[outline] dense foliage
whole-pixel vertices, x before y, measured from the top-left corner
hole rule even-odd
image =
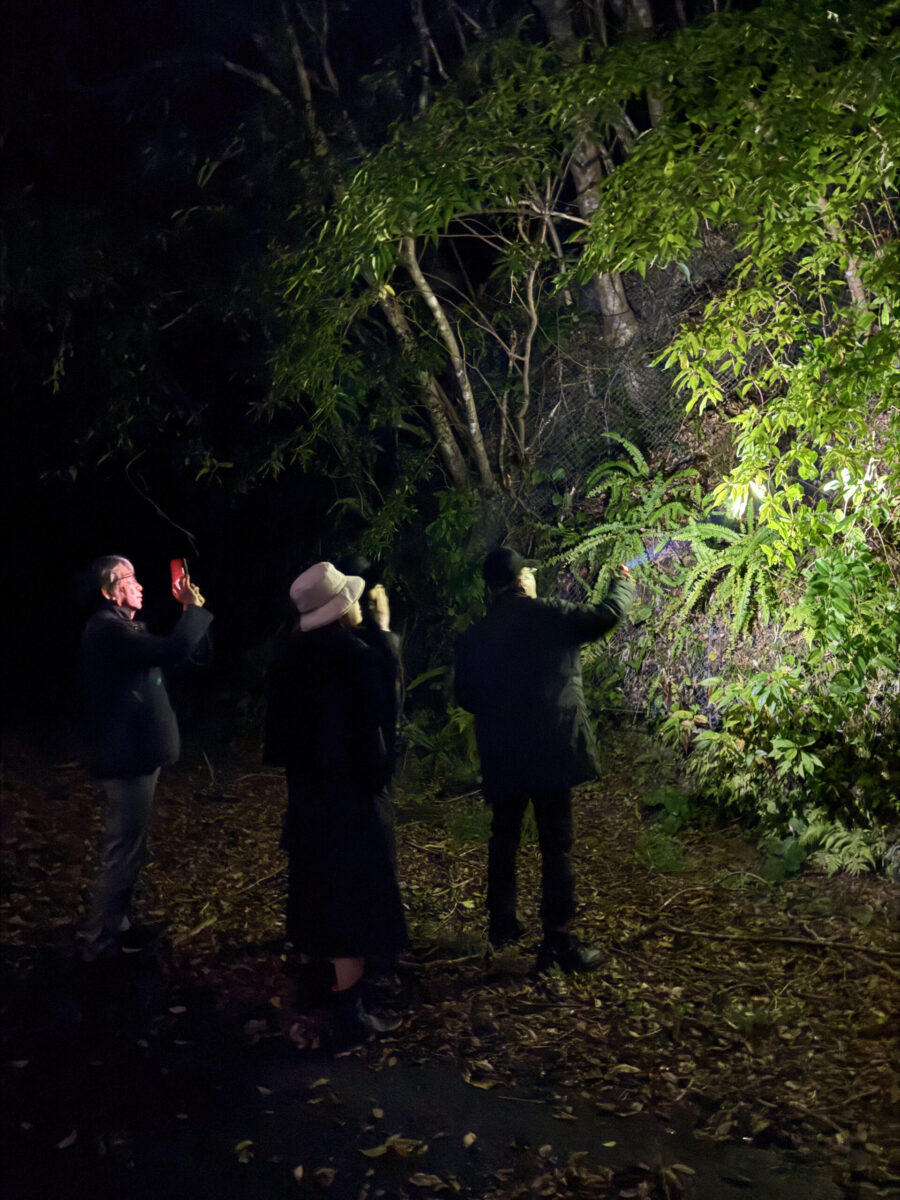
[[[643,275],[690,268],[709,230],[723,231],[736,250],[736,265],[727,282],[686,314],[661,360],[690,412],[719,411],[732,425],[735,461],[723,477],[706,479],[709,495],[690,471],[651,470],[639,451],[567,483],[586,490],[583,512],[568,493],[561,519],[563,555],[599,595],[609,562],[680,537],[685,567],[666,582],[672,601],[644,636],[682,641],[720,613],[736,636],[764,626],[754,655],[733,655],[719,672],[690,677],[677,721],[679,742],[690,723],[690,770],[714,798],[787,829],[811,814],[865,824],[897,814],[897,524],[900,513],[900,415],[896,402],[900,349],[896,209],[900,119],[896,6],[808,2],[715,16],[654,42],[626,40],[601,53],[507,41],[471,57],[460,82],[362,165],[312,241],[284,261],[295,336],[279,351],[279,395],[303,392],[320,422],[303,428],[301,454],[347,420],[383,420],[386,402],[414,423],[419,401],[400,380],[371,408],[374,373],[386,365],[358,331],[380,304],[400,304],[417,339],[400,347],[420,372],[440,375],[459,441],[482,488],[520,486],[529,455],[532,354],[552,352],[549,294],[609,272]],[[595,189],[596,209],[584,218],[565,182],[574,146],[585,129],[616,152]],[[440,256],[462,238],[478,240],[491,265],[478,289],[447,288]],[[625,142],[617,134],[641,102],[657,117]],[[687,711],[701,690],[715,726]],[[502,457],[509,434],[517,455]]]

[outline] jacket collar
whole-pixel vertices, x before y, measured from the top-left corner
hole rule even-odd
[[[522,602],[533,602],[535,598],[527,596],[517,590],[502,590],[493,597],[490,602],[489,609],[492,610],[519,604]]]
[[[109,613],[129,626],[139,627],[141,624],[138,618],[131,619],[122,607],[103,597],[96,612],[104,612]]]

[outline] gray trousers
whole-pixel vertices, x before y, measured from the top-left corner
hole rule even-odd
[[[81,930],[82,957],[89,962],[103,957],[115,949],[117,936],[129,928],[132,897],[140,869],[146,858],[146,840],[159,773],[158,769],[151,774],[123,779],[108,779],[99,781],[105,795],[103,819],[104,827],[100,848],[98,872],[92,889],[89,915]]]

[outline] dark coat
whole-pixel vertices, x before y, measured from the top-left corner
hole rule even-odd
[[[299,950],[324,957],[389,955],[407,944],[405,920],[391,860],[389,842],[379,814],[377,795],[389,781],[391,765],[390,741],[394,711],[381,654],[350,629],[335,623],[320,629],[295,633],[271,670],[264,750],[265,761],[286,767],[289,793],[283,840],[290,859],[286,931]]]
[[[126,611],[106,600],[85,625],[80,645],[79,674],[85,706],[85,734],[88,769],[99,778],[126,778],[149,774],[161,766],[175,761],[180,751],[180,735],[161,669],[190,662],[204,640],[213,616],[205,609],[192,605],[183,612],[171,634],[165,637],[150,634],[142,622],[130,619]]]
[[[394,718],[381,655],[352,630],[335,622],[317,630],[294,633],[270,671],[264,750],[265,761],[331,783],[338,780],[374,793],[388,781],[389,763],[385,734]]]
[[[628,580],[616,580],[603,603],[592,605],[531,599],[515,591],[499,593],[487,615],[459,637],[456,650],[455,689],[457,702],[474,715],[485,792],[506,792],[563,787],[597,775],[596,741],[587,718],[581,672],[580,645],[596,640],[613,628],[632,606],[635,586]]]
[[[397,726],[402,702],[402,669],[399,636],[391,631],[381,629],[370,613],[364,611],[362,625],[353,631],[377,653],[379,666],[379,688],[381,692],[380,708],[384,716],[384,730],[389,760],[389,771],[392,775],[396,759]]]

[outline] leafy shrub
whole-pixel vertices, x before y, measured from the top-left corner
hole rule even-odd
[[[439,788],[471,785],[480,775],[473,714],[452,704],[442,711],[434,711],[425,707],[419,707],[401,729],[401,735],[413,752],[414,764],[409,763],[410,755],[406,755],[405,774],[427,777],[431,785]],[[410,685],[410,690],[427,679],[445,679],[449,668],[436,668],[422,675]]]
[[[676,531],[670,522],[679,519],[678,544],[685,551],[663,571],[647,571],[638,576],[654,620],[628,633],[627,650],[619,644],[612,655],[602,642],[585,653],[585,692],[593,712],[615,708],[618,691],[652,648],[655,663],[667,652],[672,657],[697,637],[697,615],[728,620],[732,645],[728,675],[683,680],[679,693],[665,692],[666,709],[658,728],[663,743],[681,750],[700,797],[780,838],[780,850],[769,844],[769,871],[782,878],[814,851],[829,869],[870,870],[878,861],[876,834],[849,835],[848,831],[865,831],[897,815],[900,787],[898,649],[900,642],[900,603],[886,555],[876,559],[857,520],[804,567],[774,568],[772,531],[757,521],[749,503],[740,522],[713,523],[702,511],[704,502],[691,473],[653,474],[638,449],[618,438],[628,457],[600,465],[589,480],[588,496],[602,499],[604,521],[565,532],[561,558],[581,577],[595,599],[605,592],[612,564],[644,546],[659,546]],[[833,826],[827,847],[797,840],[791,821],[809,821],[811,811]],[[752,657],[733,652],[753,625],[756,630]],[[652,700],[652,681],[644,700]]]
[[[639,860],[651,869],[663,874],[678,873],[687,869],[690,863],[680,842],[657,826],[639,836],[636,841],[636,854]]]
[[[450,818],[448,824],[448,831],[453,841],[461,845],[469,843],[481,844],[489,841],[491,826],[491,809],[480,799],[468,799],[461,802]],[[523,820],[520,844],[536,844],[538,840],[537,826],[531,805],[529,805]]]
[[[479,502],[476,494],[454,491],[444,491],[437,494],[438,514],[426,527],[429,572],[441,598],[442,604],[457,630],[464,628],[483,611],[484,582],[481,573],[482,556],[471,546],[471,532],[476,519]]]
[[[643,802],[646,807],[660,810],[657,821],[657,828],[664,834],[672,835],[689,822],[695,814],[690,795],[682,788],[666,783],[645,795]]]
[[[864,830],[898,813],[898,756],[895,736],[900,722],[900,690],[897,678],[897,649],[900,644],[900,608],[889,570],[862,547],[853,555],[838,551],[817,560],[809,570],[806,593],[792,617],[800,642],[771,669],[728,681],[706,680],[721,715],[721,728],[701,730],[692,739],[688,768],[703,790],[747,816],[765,820],[786,832],[790,819],[814,811],[827,821]],[[852,854],[847,843],[849,870],[867,861],[859,846]],[[802,654],[804,640],[811,648]]]

